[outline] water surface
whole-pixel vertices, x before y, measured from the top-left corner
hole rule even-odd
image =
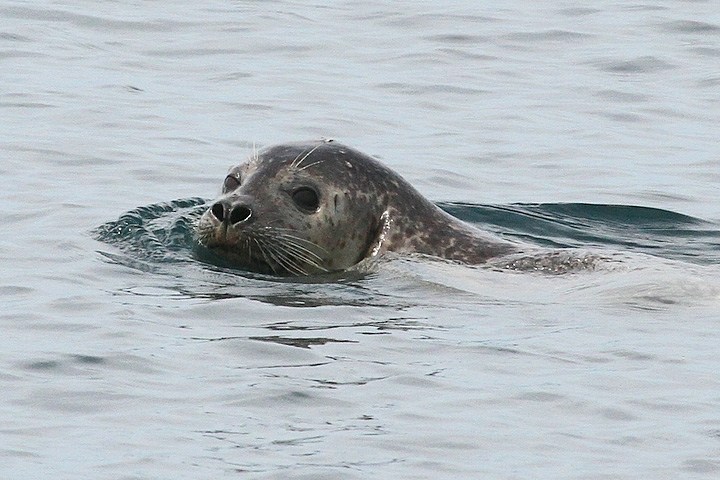
[[[150,3],[5,1],[0,8],[0,259],[0,286],[0,471],[2,478],[577,478],[716,478],[720,474],[719,251],[720,12],[713,1],[653,1],[641,3],[513,2],[199,2]],[[606,268],[561,275],[474,268],[415,258],[385,258],[366,271],[318,281],[288,281],[244,274],[199,262],[191,253],[191,218],[217,192],[226,170],[260,146],[329,136],[378,157],[451,213],[497,234],[547,247],[600,252],[620,259]],[[99,225],[136,226],[98,237]]]

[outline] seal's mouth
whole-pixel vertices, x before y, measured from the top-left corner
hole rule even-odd
[[[294,230],[270,226],[247,225],[242,228],[229,227],[225,224],[215,221],[207,214],[200,219],[196,229],[198,245],[207,252],[201,252],[201,258],[206,258],[212,263],[259,273],[283,276],[304,276],[329,272],[326,266],[327,249],[299,235]]]
[[[285,270],[281,265],[269,263],[265,258],[248,255],[247,252],[238,253],[236,245],[218,244],[210,246],[198,242],[196,250],[196,255],[200,261],[222,267],[242,270],[250,272],[271,275],[289,276],[293,274]]]

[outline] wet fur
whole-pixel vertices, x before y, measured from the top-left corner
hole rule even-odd
[[[234,224],[217,220],[211,207],[200,219],[197,229],[199,242],[243,269],[280,275],[309,275],[346,269],[366,258],[388,252],[425,254],[468,264],[481,264],[491,258],[518,251],[514,244],[489,235],[451,216],[426,199],[398,174],[371,157],[334,141],[324,141],[277,145],[253,154],[249,161],[230,170],[226,183],[235,188],[226,188],[216,202],[226,205],[247,205],[252,212],[247,221]],[[309,213],[292,204],[292,192],[299,187],[308,187],[318,192],[320,201],[317,211]]]

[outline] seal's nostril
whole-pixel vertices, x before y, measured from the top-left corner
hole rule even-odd
[[[251,217],[252,213],[251,209],[244,205],[240,205],[233,208],[230,214],[230,220],[229,218],[231,224],[235,224],[240,223],[246,221]]]
[[[211,208],[211,213],[221,222],[223,222],[225,217],[225,206],[220,202],[214,204]]]

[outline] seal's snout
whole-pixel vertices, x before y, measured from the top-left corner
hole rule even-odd
[[[248,206],[244,205],[237,205],[232,208],[230,215],[230,223],[234,225],[235,224],[242,223],[250,220],[252,214],[252,210]]]
[[[210,212],[221,224],[226,217],[226,206],[224,202],[217,202],[211,207]]]
[[[235,225],[247,222],[252,218],[252,210],[246,203],[236,203],[224,200],[215,203],[210,210],[211,214],[221,223],[226,223],[230,225]]]

